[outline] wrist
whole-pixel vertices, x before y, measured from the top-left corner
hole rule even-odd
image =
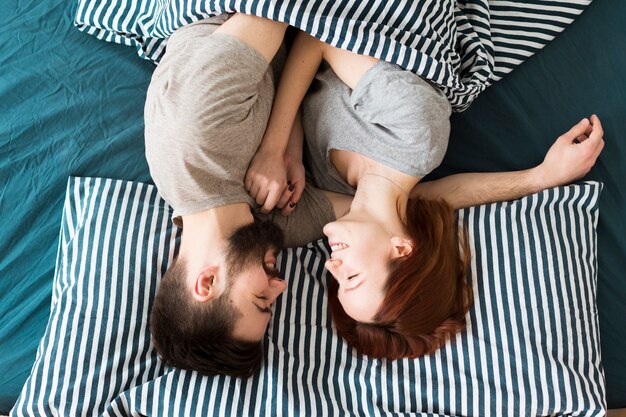
[[[555,186],[550,182],[550,177],[542,162],[542,164],[539,165],[526,171],[527,175],[527,179],[533,194]]]
[[[287,148],[284,153],[284,157],[286,160],[290,160],[300,162],[302,161],[303,154],[302,156],[302,151],[295,150],[293,149]]]
[[[259,147],[258,152],[271,155],[284,155],[286,151],[286,144],[274,135],[272,135],[270,140],[269,137],[264,137]]]

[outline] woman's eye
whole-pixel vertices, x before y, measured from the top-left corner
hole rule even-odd
[[[356,277],[357,276],[359,275],[357,274],[351,276],[350,277],[349,275],[348,280],[350,280]]]

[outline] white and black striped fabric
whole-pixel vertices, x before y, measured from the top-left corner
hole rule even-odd
[[[592,0],[535,0],[513,1],[491,0],[192,0],[79,0],[75,22],[79,29],[104,40],[137,47],[140,56],[158,62],[164,53],[167,38],[179,27],[210,16],[224,13],[241,12],[288,23],[334,46],[379,58],[399,65],[441,86],[450,100],[455,111],[465,110],[480,92],[501,78],[548,43],[580,14]]]
[[[325,241],[282,251],[279,262],[289,288],[277,301],[265,342],[265,363],[260,373],[247,381],[222,377],[202,377],[196,373],[164,367],[153,351],[147,325],[152,299],[159,281],[178,244],[178,230],[170,224],[170,210],[152,185],[96,178],[71,178],[68,185],[50,319],[31,373],[11,416],[226,416],[346,416],[522,416],[565,415],[600,416],[605,414],[605,391],[599,344],[598,315],[595,302],[597,269],[596,236],[600,183],[589,183],[556,188],[512,202],[470,208],[459,212],[460,221],[468,225],[473,253],[471,278],[475,302],[468,316],[468,327],[433,355],[414,360],[373,360],[355,353],[337,335],[330,321],[325,293],[328,277],[322,266],[330,251]]]

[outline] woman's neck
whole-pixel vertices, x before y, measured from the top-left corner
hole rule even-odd
[[[349,211],[354,215],[363,214],[374,218],[387,225],[390,232],[397,234],[403,229],[409,193],[421,178],[410,176],[359,154],[349,152],[348,156],[350,160],[344,166],[344,172],[340,172],[348,183],[357,189]]]
[[[386,177],[370,173],[361,176],[358,182],[356,191],[349,211],[354,214],[361,213],[374,218],[380,222],[392,226],[389,231],[399,230],[405,217],[408,198],[408,194],[400,184]]]

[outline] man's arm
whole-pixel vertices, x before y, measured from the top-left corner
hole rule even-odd
[[[597,116],[593,115],[590,121],[586,118],[559,137],[549,150],[543,162],[536,167],[526,170],[510,172],[488,173],[470,173],[453,175],[429,182],[417,184],[411,192],[411,197],[418,197],[426,199],[444,199],[456,209],[475,205],[512,200],[553,187],[567,184],[586,175],[593,166],[604,146],[602,126]]]

